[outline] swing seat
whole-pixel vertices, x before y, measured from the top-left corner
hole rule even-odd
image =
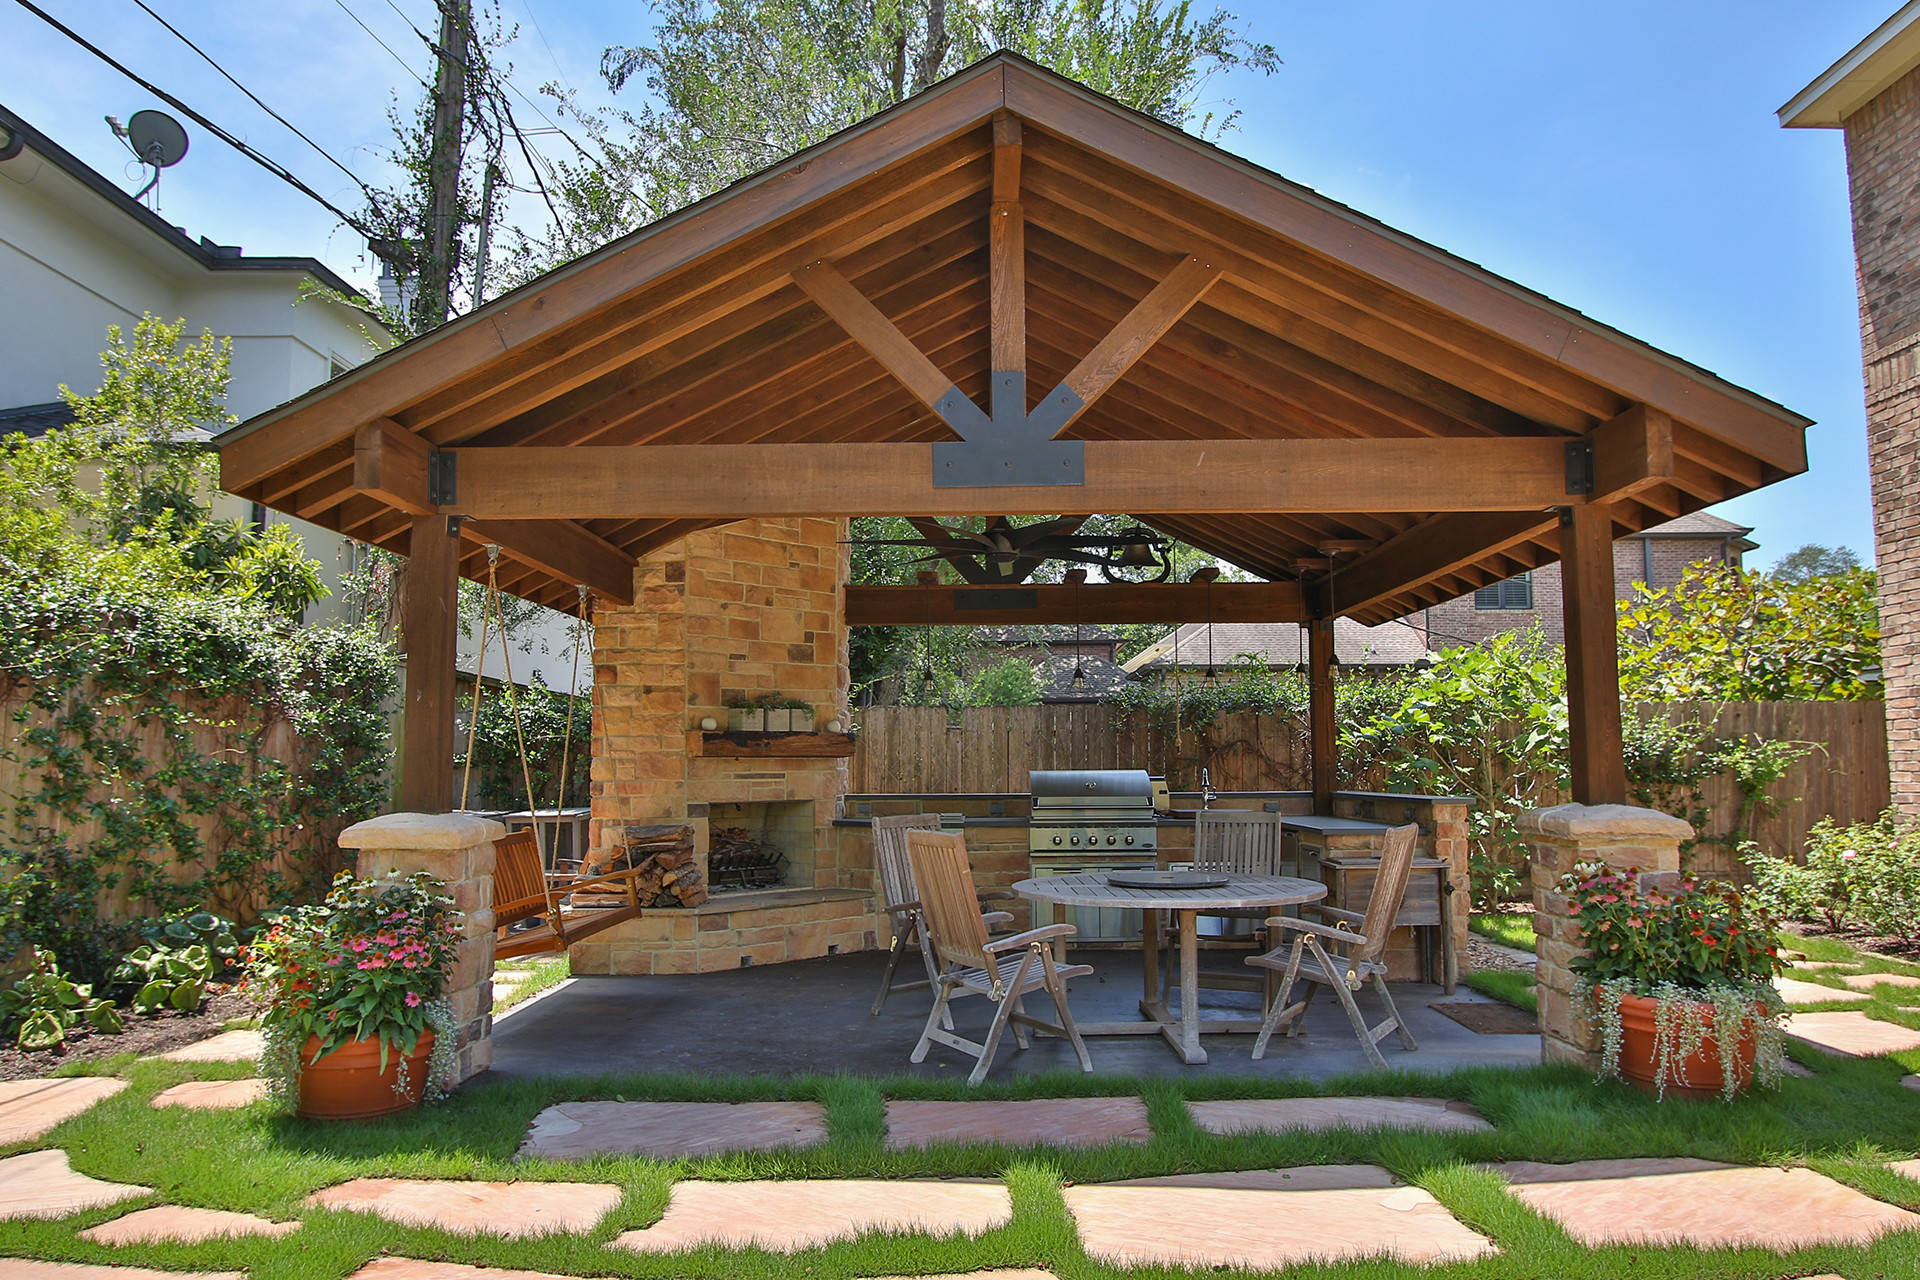
[[[498,930],[495,954],[500,959],[547,952],[563,952],[576,942],[642,914],[635,881],[642,871],[631,867],[605,874],[549,873],[544,869],[535,833],[528,830],[514,832],[495,841],[494,914]],[[620,893],[626,901],[611,906],[571,907],[562,900],[580,890]],[[539,917],[542,924],[512,932],[510,926]]]

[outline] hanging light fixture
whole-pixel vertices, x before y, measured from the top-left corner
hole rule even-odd
[[[1189,578],[1190,582],[1198,580],[1204,583],[1207,638],[1207,661],[1204,680],[1210,686],[1217,684],[1217,676],[1214,664],[1214,642],[1211,592],[1214,581],[1218,578],[1220,571],[1216,566],[1204,566],[1193,571]]]
[[[1075,641],[1075,657],[1071,685],[1074,690],[1082,690],[1087,686],[1083,660],[1080,602],[1080,590],[1087,576],[1086,570],[1072,570],[1065,577],[1072,583]]]
[[[930,592],[924,596],[923,623],[923,666],[920,676],[923,693],[930,695],[933,691],[936,683],[933,662],[931,607]],[[921,571],[916,575],[918,584],[925,589],[937,584],[937,573],[929,571]]]

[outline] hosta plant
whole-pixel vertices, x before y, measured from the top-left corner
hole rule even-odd
[[[1664,1097],[1670,1087],[1691,1085],[1686,1064],[1710,1044],[1718,1051],[1723,1096],[1730,1099],[1740,1086],[1742,1044],[1754,1045],[1753,1077],[1764,1087],[1775,1083],[1782,1062],[1784,1006],[1771,981],[1783,966],[1776,951],[1774,921],[1744,893],[1725,882],[1700,882],[1686,878],[1645,886],[1636,871],[1618,872],[1594,863],[1564,877],[1558,889],[1570,898],[1586,952],[1573,962],[1573,970],[1591,983],[1602,1042],[1602,1076],[1621,1074],[1622,997],[1639,996],[1655,1002],[1652,1074],[1657,1095]]]
[[[135,988],[129,1002],[135,1012],[146,1015],[167,1011],[190,1012],[199,1007],[214,972],[214,962],[206,946],[196,944],[176,949],[163,946],[143,945],[127,955],[114,970],[114,982],[128,984]]]
[[[117,1035],[123,1030],[118,1011],[110,1001],[94,997],[91,984],[76,983],[61,970],[53,952],[35,947],[32,952],[29,971],[0,994],[0,1023],[14,1026],[17,1046],[27,1050],[48,1050],[62,1047],[70,1034],[84,1022],[97,1031]]]

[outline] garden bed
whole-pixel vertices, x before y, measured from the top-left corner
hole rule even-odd
[[[27,1051],[8,1045],[0,1050],[0,1082],[47,1076],[76,1063],[99,1062],[127,1054],[150,1055],[165,1052],[206,1038],[222,1030],[229,1022],[249,1016],[253,1011],[251,1003],[242,993],[230,990],[213,995],[194,1013],[165,1013],[149,1016],[125,1014],[125,1031],[118,1035],[99,1033],[83,1025],[73,1030],[63,1050]]]

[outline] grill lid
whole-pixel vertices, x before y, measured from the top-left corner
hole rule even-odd
[[[1151,809],[1152,789],[1150,777],[1144,770],[1033,770],[1029,774],[1033,809]]]

